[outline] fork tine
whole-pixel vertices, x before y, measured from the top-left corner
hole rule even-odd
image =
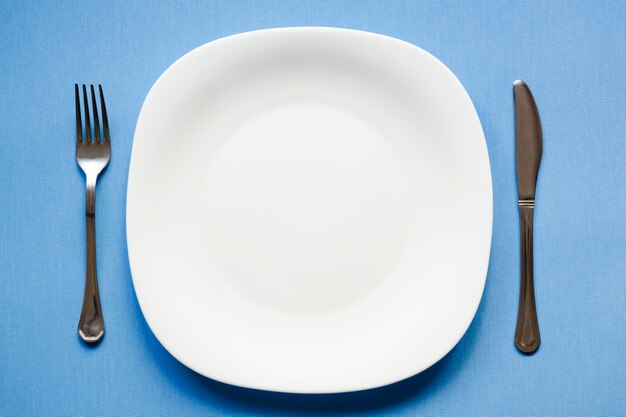
[[[101,140],[98,113],[93,83],[90,86],[92,102],[92,106],[94,125],[94,138],[98,143]]]
[[[106,141],[110,141],[109,127],[108,120],[105,103],[102,87],[99,83],[100,104],[101,103],[102,118],[103,124],[104,138]]]
[[[91,142],[92,140],[89,109],[86,87],[83,83],[82,87],[83,93],[83,100],[85,116],[85,124],[86,128],[85,130],[86,136],[86,140],[87,142]]]
[[[81,142],[82,140],[82,126],[80,106],[80,102],[78,84],[75,84],[75,94],[76,116],[76,138],[77,142]]]

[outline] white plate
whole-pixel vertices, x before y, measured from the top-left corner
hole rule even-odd
[[[460,82],[440,61],[421,49],[397,39],[364,32],[329,28],[285,28],[245,33],[206,44],[182,57],[159,78],[146,98],[136,127],[128,185],[127,226],[129,256],[136,293],[145,318],[159,341],[178,360],[203,375],[227,383],[266,390],[305,393],[325,393],[361,390],[396,382],[424,370],[443,357],[460,340],[475,315],[484,288],[491,240],[492,200],[490,169],[484,137],[475,109]]]

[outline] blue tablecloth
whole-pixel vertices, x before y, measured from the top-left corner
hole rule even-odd
[[[626,415],[626,1],[439,2],[290,0],[165,2],[141,1],[5,1],[0,2],[0,355],[0,415],[329,415],[362,413],[369,415]],[[133,132],[142,102],[153,82],[174,60],[201,44],[234,33],[269,27],[310,25],[345,27],[381,33],[412,42],[437,56],[459,77],[475,103],[486,135],[493,176],[494,206],[493,244],[486,288],[477,316],[461,343],[443,360],[424,373],[391,386],[365,392],[338,395],[308,396],[268,393],[232,387],[199,376],[173,359],[152,335],[143,318],[134,295],[128,263],[125,233],[125,194]],[[84,180],[74,160],[74,82],[98,82],[104,84],[113,138],[113,158],[98,186],[98,264],[107,335],[95,349],[79,342],[76,332],[84,284]],[[519,250],[514,161],[513,80],[523,77],[534,91],[543,122],[544,154],[539,178],[535,224],[535,267],[538,310],[543,343],[538,353],[530,357],[519,354],[513,344],[519,286]]]

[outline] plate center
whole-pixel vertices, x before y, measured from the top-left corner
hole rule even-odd
[[[208,163],[203,187],[206,252],[225,280],[248,298],[269,308],[298,313],[320,313],[345,307],[365,296],[391,275],[401,256],[412,226],[410,194],[403,167],[390,142],[365,115],[322,102],[289,102],[263,109],[228,129],[229,135]]]

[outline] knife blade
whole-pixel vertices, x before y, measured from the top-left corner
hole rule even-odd
[[[537,350],[540,344],[540,335],[537,316],[534,286],[533,257],[533,222],[536,186],[539,168],[542,155],[542,131],[539,115],[535,101],[529,88],[523,80],[516,80],[513,85],[515,106],[516,144],[516,168],[519,210],[520,214],[521,264],[520,294],[515,339],[515,344],[520,351],[527,354],[532,354]]]

